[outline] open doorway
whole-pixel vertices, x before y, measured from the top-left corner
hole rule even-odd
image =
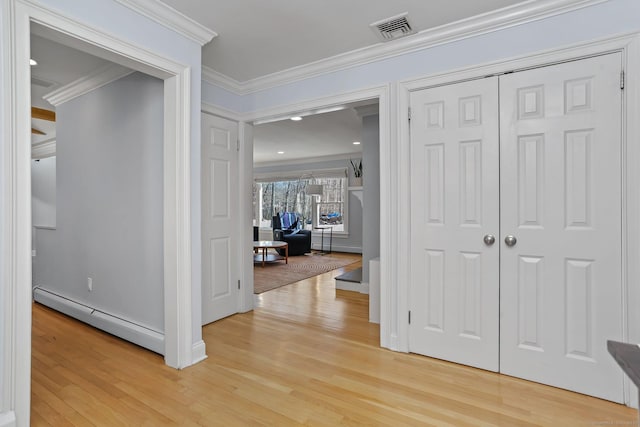
[[[31,39],[31,112],[47,111],[54,121],[43,121],[44,114],[32,114],[32,171],[33,295],[35,301],[160,354],[164,354],[164,303],[162,237],[163,147],[163,84],[161,80],[48,39],[41,26],[33,25]],[[49,146],[45,154],[40,147]]]
[[[288,241],[289,258],[295,265],[290,267],[296,274],[277,272],[273,275],[270,270],[287,268],[277,255],[285,255],[283,250],[270,250],[272,266],[262,264],[263,249],[258,250],[254,272],[256,294],[355,262],[352,255],[363,261],[363,268],[350,273],[348,280],[337,282],[338,289],[368,293],[369,260],[379,256],[379,112],[378,99],[368,99],[309,110],[257,121],[253,129],[254,153],[253,173],[254,177],[253,206],[254,240],[266,241],[279,240]],[[279,228],[290,228],[285,237]],[[368,202],[364,194],[367,190],[370,194]]]
[[[197,348],[194,339],[200,336],[199,330],[194,330],[191,294],[193,284],[191,278],[191,218],[183,212],[189,212],[191,201],[190,180],[191,158],[190,108],[192,91],[189,84],[191,72],[189,67],[116,38],[81,22],[59,16],[43,7],[36,8],[26,4],[15,3],[12,8],[5,8],[7,22],[11,22],[2,54],[7,73],[3,75],[4,88],[11,87],[2,111],[5,124],[3,154],[6,189],[3,200],[3,234],[10,237],[3,240],[5,257],[3,268],[6,273],[5,292],[7,298],[3,298],[2,322],[4,326],[5,350],[2,357],[3,371],[3,400],[14,402],[9,406],[20,420],[28,420],[29,411],[31,296],[31,184],[30,103],[29,36],[31,25],[40,24],[60,42],[64,39],[66,44],[163,80],[164,97],[163,176],[163,215],[164,347],[165,363],[174,367],[188,366],[198,359],[196,352],[201,351],[204,357],[204,344]]]

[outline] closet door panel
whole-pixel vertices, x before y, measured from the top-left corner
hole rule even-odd
[[[623,399],[622,372],[607,352],[606,340],[622,340],[622,292],[621,97],[619,82],[622,59],[618,53],[500,76],[501,205],[500,372],[619,402]],[[508,246],[504,240],[509,235],[516,237],[516,245]]]
[[[499,244],[487,245],[484,241],[485,235],[498,235],[499,220],[497,78],[494,77],[411,93],[411,152],[411,296],[410,351],[494,371],[498,371]]]

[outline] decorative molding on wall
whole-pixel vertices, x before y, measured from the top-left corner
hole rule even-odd
[[[43,96],[43,99],[56,107],[62,104],[101,87],[128,75],[135,71],[117,64],[110,63],[95,70],[89,74],[78,79],[51,92]]]
[[[202,70],[202,79],[207,82],[240,95],[244,95],[287,84],[323,74],[350,68],[471,37],[493,32],[601,3],[608,0],[531,0],[423,31],[411,36],[385,43],[381,43],[341,54],[335,56],[242,82],[236,80],[208,68]]]
[[[56,139],[51,140],[32,145],[32,159],[41,159],[51,157],[56,155]]]
[[[115,0],[120,4],[182,35],[187,38],[200,44],[201,46],[209,42],[219,34],[190,18],[159,0]]]

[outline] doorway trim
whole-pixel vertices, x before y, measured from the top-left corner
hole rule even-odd
[[[253,183],[253,122],[262,121],[295,115],[307,111],[333,107],[359,101],[377,99],[379,103],[380,167],[380,233],[381,287],[382,291],[381,306],[382,312],[390,313],[391,305],[384,297],[385,283],[391,283],[392,267],[397,251],[393,250],[397,234],[392,232],[392,219],[397,213],[397,204],[389,200],[396,195],[391,190],[395,175],[393,161],[397,156],[391,146],[391,118],[393,85],[385,84],[337,95],[302,101],[247,113],[240,115],[240,129],[241,151],[245,150],[240,159],[240,175],[245,177],[241,187],[245,195],[240,202],[244,208],[242,230],[251,230],[253,215],[252,187]],[[253,277],[253,257],[244,255],[240,268],[243,277]],[[253,287],[244,289],[244,302],[243,311],[253,309]],[[247,236],[243,237],[243,252],[251,254],[252,250],[250,232],[246,231]],[[388,329],[381,320],[381,346],[390,347],[386,337],[390,334],[382,331]]]
[[[34,22],[71,37],[86,48],[99,50],[106,59],[120,63],[164,80],[164,179],[163,183],[164,205],[163,211],[164,259],[164,312],[165,364],[175,368],[183,368],[194,363],[194,355],[204,354],[204,343],[193,343],[191,259],[191,186],[190,177],[191,133],[190,129],[191,71],[189,67],[153,53],[61,14],[43,5],[27,0],[10,0],[3,3],[2,57],[4,93],[2,121],[5,125],[2,130],[3,143],[0,158],[3,162],[4,180],[2,221],[3,289],[0,325],[3,325],[2,338],[0,406],[0,425],[28,425],[30,416],[31,306],[31,254],[30,101],[30,71],[28,63],[30,48],[30,24]]]
[[[622,318],[623,340],[630,342],[640,342],[640,314],[637,308],[640,304],[640,266],[632,260],[640,258],[640,194],[636,194],[633,183],[640,183],[640,172],[635,165],[640,164],[640,126],[632,119],[640,114],[640,80],[636,77],[640,71],[640,33],[633,33],[522,56],[514,58],[450,71],[422,78],[403,81],[399,85],[399,115],[398,140],[402,157],[399,170],[403,176],[399,179],[410,181],[410,159],[408,155],[410,146],[409,117],[410,93],[414,91],[502,74],[506,72],[536,68],[613,52],[622,52],[622,66],[625,76],[622,112],[622,128],[623,160],[621,178],[623,203],[622,284]],[[396,278],[398,296],[396,309],[398,313],[407,313],[409,309],[410,273],[410,263],[407,256],[399,269]],[[403,242],[400,251],[409,255],[411,234],[409,223],[410,217],[400,217],[399,242]],[[400,322],[399,335],[400,351],[409,352],[409,322]],[[637,391],[624,377],[624,403],[630,406],[638,404]],[[409,201],[411,188],[398,188],[401,200]]]

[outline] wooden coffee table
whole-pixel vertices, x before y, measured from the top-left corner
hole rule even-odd
[[[254,241],[253,246],[254,250],[262,249],[262,254],[257,253],[254,257],[254,262],[261,262],[263,268],[266,262],[273,262],[284,259],[286,264],[288,264],[288,243],[283,241]],[[271,248],[276,249],[280,248],[284,248],[285,252],[285,258],[277,254],[267,254],[266,251]]]

